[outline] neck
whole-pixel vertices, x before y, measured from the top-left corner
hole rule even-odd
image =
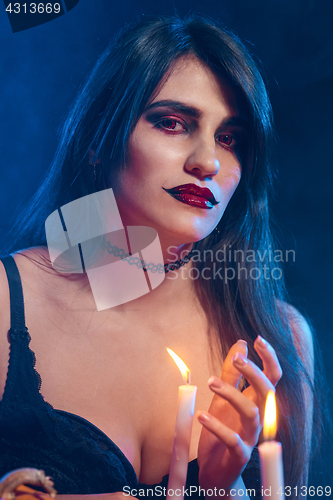
[[[198,302],[191,277],[192,262],[191,261],[175,270],[170,270],[165,275],[163,282],[153,290],[137,299],[131,301],[109,309],[105,309],[105,314],[120,314],[130,316],[134,314],[141,317],[148,316],[150,321],[154,318],[158,321],[163,322],[162,318],[169,318],[170,321],[174,321],[176,310],[177,312],[177,322],[184,311],[189,312],[189,305],[194,306]],[[92,311],[97,309],[92,293],[90,284],[86,274],[76,274],[72,280],[73,286],[73,294],[80,293],[83,300],[82,292],[85,291],[84,296],[86,297],[85,308]],[[183,258],[191,251],[193,244],[175,245],[168,245],[161,240],[161,245],[164,263],[169,265]],[[98,311],[99,315],[103,314],[103,311]],[[64,276],[68,278],[69,274]]]
[[[144,271],[152,271],[152,273],[158,272],[162,274],[163,281],[157,288],[163,290],[170,287],[170,281],[171,282],[177,281],[177,287],[183,288],[181,281],[188,280],[188,272],[191,267],[191,263],[193,243],[187,243],[178,245],[174,245],[174,241],[170,243],[170,240],[165,240],[159,236],[159,242],[161,250],[161,254],[158,252],[156,256],[156,261],[153,256],[150,260],[146,259],[145,254],[138,252],[135,258],[139,255]],[[151,295],[156,289],[150,291],[148,295]],[[162,268],[164,265],[164,270],[162,273]],[[150,275],[146,275],[147,278]],[[169,285],[166,286],[167,282]]]
[[[162,249],[164,264],[171,265],[177,262],[184,260],[191,251],[193,247],[192,243],[188,244],[185,244],[177,246],[175,245],[161,245]]]
[[[192,262],[191,261],[175,270],[169,270],[161,284],[148,293],[132,301],[113,308],[115,313],[130,314],[134,312],[140,314],[146,314],[149,310],[149,318],[155,317],[156,318],[169,317],[170,321],[174,321],[176,310],[178,318],[182,311],[189,310],[189,304],[197,304],[197,299],[192,280],[191,275]],[[191,251],[193,243],[178,246],[166,246],[162,244],[162,248],[164,263],[170,265],[183,258]]]

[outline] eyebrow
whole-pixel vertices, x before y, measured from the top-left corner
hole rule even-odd
[[[202,114],[198,109],[194,107],[188,106],[178,101],[168,100],[163,100],[152,103],[145,108],[144,112],[146,112],[157,107],[169,107],[175,109],[195,118],[199,118]]]
[[[199,118],[202,116],[202,112],[198,109],[194,107],[186,105],[178,101],[168,100],[155,101],[157,102],[152,103],[145,108],[144,113],[148,112],[152,109],[160,107],[168,107],[174,109],[194,118]],[[220,126],[236,126],[244,128],[248,128],[248,121],[242,116],[233,116],[228,119],[221,122]]]

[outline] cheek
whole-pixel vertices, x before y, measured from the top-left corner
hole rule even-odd
[[[241,178],[241,168],[240,166],[236,166],[232,171],[229,178],[230,186],[230,199],[231,197],[234,193],[236,189],[237,188]]]
[[[217,223],[221,219],[227,207],[229,202],[236,190],[240,180],[241,176],[241,170],[238,166],[233,169],[229,171],[229,174],[225,175],[222,180],[220,184],[220,203],[218,206],[219,213]]]
[[[140,141],[134,137],[129,143],[128,154],[128,162],[126,166],[126,169],[129,175],[142,175],[145,171],[153,159],[153,154],[152,150],[147,147],[144,140]]]
[[[241,168],[238,164],[232,168],[226,173],[221,181],[221,190],[222,196],[225,202],[228,203],[235,191],[240,181],[241,177]]]
[[[148,124],[143,121],[139,121],[137,126],[130,137],[128,150],[130,163],[148,171],[148,169],[153,176],[156,171],[163,172],[172,171],[180,165],[183,165],[187,156],[187,150],[184,146],[184,141],[182,136],[172,136],[165,134],[160,130],[153,128],[152,125]]]
[[[176,161],[176,154],[166,145],[160,140],[156,140],[160,137],[155,133],[138,136],[136,135],[130,140],[128,152],[128,158],[129,158],[127,166],[129,176],[136,179],[136,182],[148,184],[154,182],[158,182],[164,174],[171,170]]]

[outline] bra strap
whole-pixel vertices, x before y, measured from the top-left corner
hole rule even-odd
[[[29,346],[31,338],[25,323],[24,302],[21,278],[15,260],[11,255],[0,259],[5,267],[8,280],[10,295],[10,308],[11,326],[9,331],[10,347],[10,352],[6,383],[4,392],[0,407],[4,411],[17,411],[17,408],[36,408],[41,402],[45,407],[45,403],[40,393],[41,379],[35,368],[36,359],[34,353]]]
[[[18,268],[14,259],[11,255],[9,255],[0,259],[4,266],[7,276],[9,286],[10,296],[10,307],[11,329],[14,332],[22,331],[26,331],[25,321],[24,302],[22,284]]]

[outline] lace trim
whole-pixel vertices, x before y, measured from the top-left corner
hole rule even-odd
[[[27,327],[22,328],[24,329],[16,329],[10,328],[9,333],[10,339],[15,341],[15,340],[19,338],[22,339],[29,339],[29,343],[31,339],[31,338],[29,333]]]
[[[26,326],[21,329],[15,329],[11,328],[9,331],[10,346],[9,359],[6,381],[3,396],[0,402],[0,408],[17,405],[38,404],[42,402],[50,406],[43,398],[40,392],[42,381],[40,375],[36,369],[36,358],[35,354],[29,347],[31,337]]]

